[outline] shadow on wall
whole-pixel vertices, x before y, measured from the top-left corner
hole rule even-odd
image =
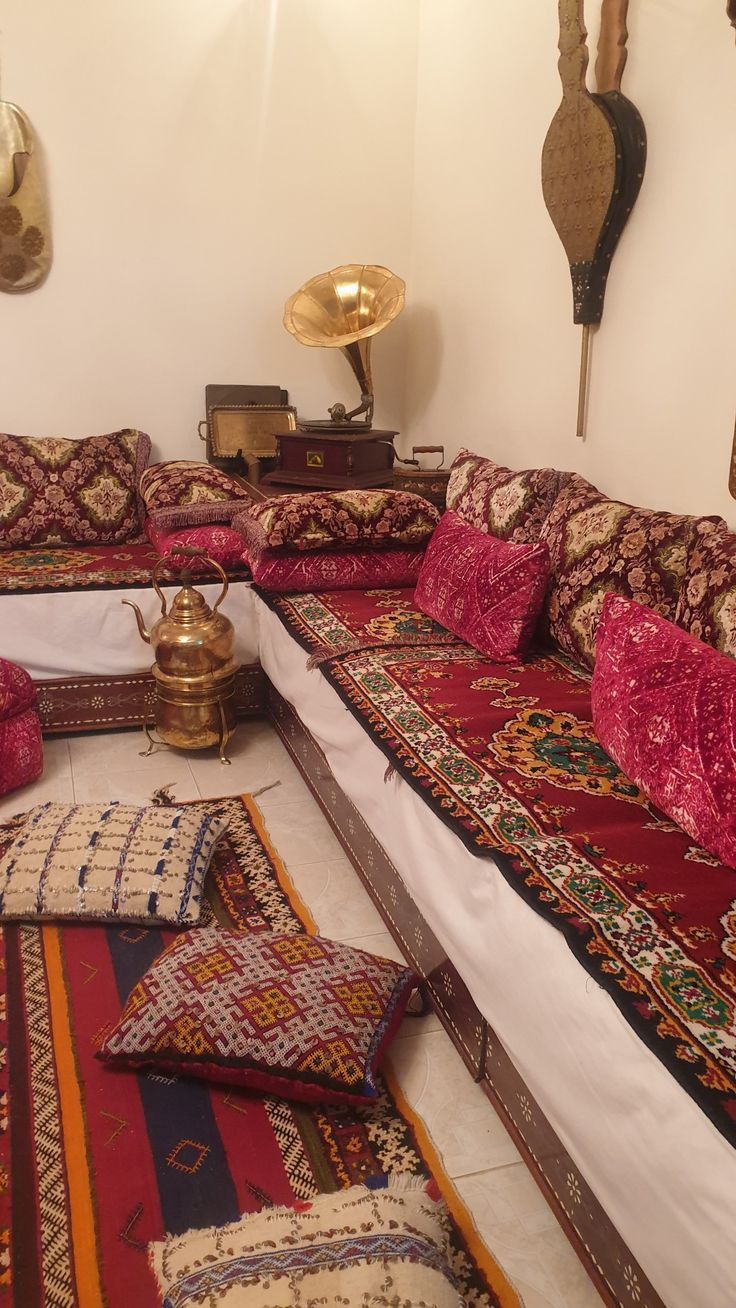
[[[438,386],[444,349],[444,337],[438,308],[425,304],[409,304],[404,314],[404,326],[409,342],[408,364],[411,375],[411,385],[407,387],[406,397],[405,426],[418,441],[422,432],[415,427],[425,416],[431,404]]]

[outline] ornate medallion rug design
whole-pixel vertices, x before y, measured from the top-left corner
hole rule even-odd
[[[423,1130],[388,1079],[376,1104],[368,1108],[305,1106],[209,1083],[111,1069],[95,1058],[96,1047],[118,1017],[129,992],[175,933],[151,928],[52,925],[7,925],[0,934],[0,982],[5,990],[0,1007],[0,1300],[19,1308],[153,1308],[161,1301],[147,1259],[147,1243],[194,1227],[223,1226],[244,1213],[301,1200],[392,1172],[434,1179],[452,1213],[453,1268],[467,1304],[477,1308],[519,1308],[519,1299],[476,1235]],[[248,797],[214,801],[230,825],[208,876],[208,900],[202,918],[247,931],[314,932],[314,926],[265,836],[257,806]],[[0,853],[18,830],[22,817],[0,828]]]
[[[102,590],[150,586],[152,569],[159,560],[158,552],[148,541],[111,545],[31,547],[0,552],[0,593],[45,593],[70,590]],[[239,570],[228,569],[229,575],[239,575]],[[199,581],[208,579],[206,574],[200,574]]]
[[[411,589],[333,592],[281,598],[262,596],[404,778],[470,849],[492,856],[512,888],[563,934],[573,952],[615,1001],[625,1018],[729,1141],[736,1144],[736,876],[650,804],[645,795],[622,774],[596,740],[591,717],[589,674],[558,654],[538,653],[526,663],[496,665],[461,641],[444,648],[437,642],[443,632],[414,609]]]

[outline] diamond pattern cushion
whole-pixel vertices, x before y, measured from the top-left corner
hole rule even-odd
[[[416,607],[493,660],[512,661],[522,657],[530,642],[544,599],[549,572],[549,551],[543,543],[520,545],[502,541],[465,523],[454,512],[446,512],[426,549],[414,597]]]
[[[157,527],[147,518],[145,526],[146,534],[159,555],[177,555],[177,546],[187,545],[206,550],[208,556],[226,570],[232,570],[244,567],[243,557],[244,541],[240,533],[223,524],[214,524],[198,527],[183,528],[172,532]],[[204,559],[188,558],[187,565],[193,573],[212,571]],[[183,555],[177,562],[184,563]]]
[[[251,501],[248,491],[230,475],[206,463],[184,460],[157,463],[148,468],[141,479],[140,492],[147,514],[156,528],[167,531],[187,527],[197,527],[213,523],[230,523],[235,514],[242,511]]]
[[[424,553],[424,546],[375,549],[330,550],[294,552],[262,546],[263,533],[259,524],[246,515],[240,515],[232,525],[243,533],[240,538],[244,561],[250,569],[254,582],[265,590],[281,593],[358,589],[378,587],[407,587],[416,585]]]
[[[355,1308],[461,1308],[465,1301],[452,1269],[453,1258],[449,1240],[450,1221],[446,1206],[432,1197],[430,1184],[403,1174],[388,1177],[384,1188],[357,1186],[301,1201],[294,1207],[267,1208],[221,1228],[194,1229],[148,1246],[163,1304],[178,1308],[264,1308],[291,1305]]]
[[[650,608],[669,620],[674,619],[691,536],[698,518],[639,508],[607,498],[582,478],[574,475],[560,493],[540,533],[550,549],[552,580],[547,607],[550,637],[560,650],[591,669],[594,665],[596,632],[604,597],[609,592],[624,595]]]
[[[63,917],[173,923],[192,926],[199,920],[203,883],[216,842],[226,827],[215,814],[198,805],[179,808],[165,806],[137,807],[113,802],[106,804],[73,804],[47,803],[30,811],[18,835],[0,860],[0,918],[38,919]]]
[[[439,520],[438,510],[422,497],[409,492],[386,490],[323,491],[280,496],[252,506],[245,516],[261,530],[256,538],[252,530],[248,539],[259,548],[286,549],[297,551],[376,547],[415,546],[426,543]]]
[[[235,1084],[297,1100],[335,1102],[374,1099],[378,1093],[375,1078],[381,1055],[396,1030],[416,980],[409,969],[344,945],[308,935],[255,932],[245,934],[210,926],[181,935],[155,961],[133,991],[116,1026],[105,1038],[98,1056],[133,1067],[146,1066]]]
[[[710,853],[736,869],[736,663],[636,602],[610,594],[605,601],[598,634],[598,647],[592,687],[593,722],[601,744],[621,769],[656,805]]]
[[[0,434],[0,548],[11,549],[23,546],[70,544],[116,544],[142,539],[143,514],[138,498],[138,486],[152,448],[148,435],[128,429],[81,440],[21,437]]]
[[[539,537],[541,528],[562,486],[570,474],[558,472],[550,468],[532,469],[516,472],[463,448],[452,462],[445,505],[467,523],[500,539],[518,543],[535,542]]]
[[[736,658],[736,534],[728,530],[725,524],[704,520],[697,524],[692,540],[684,578],[679,597],[675,621],[695,636],[727,655]]]

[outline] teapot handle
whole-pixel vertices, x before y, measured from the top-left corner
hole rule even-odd
[[[219,575],[222,581],[222,590],[212,608],[213,615],[217,611],[224,600],[229,590],[229,581],[221,565],[209,556],[203,548],[186,545],[182,545],[171,552],[177,555],[193,558],[201,558],[210,565]],[[154,567],[152,575],[152,584],[161,603],[161,614],[166,617],[166,601],[157,580],[160,569],[167,563],[170,568],[172,564],[172,559],[170,554],[161,557]]]

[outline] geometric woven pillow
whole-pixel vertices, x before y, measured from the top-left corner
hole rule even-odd
[[[294,1208],[270,1208],[243,1217],[223,1228],[193,1229],[149,1246],[149,1254],[164,1304],[185,1308],[217,1304],[219,1308],[262,1308],[266,1305],[387,1305],[430,1305],[434,1308],[461,1308],[465,1302],[451,1269],[452,1251],[449,1245],[449,1216],[443,1203],[427,1193],[427,1184],[403,1174],[389,1177],[386,1188],[375,1189],[360,1185],[335,1193],[318,1195]]]
[[[369,1101],[377,1097],[376,1072],[382,1054],[397,1028],[416,980],[410,969],[345,945],[314,936],[256,931],[247,934],[208,926],[179,936],[155,961],[132,992],[117,1024],[103,1041],[97,1056],[132,1067],[150,1066],[158,1070],[231,1083],[291,1099],[319,1102]]]
[[[76,804],[48,803],[29,811],[25,824],[0,861],[0,918],[33,919],[63,917],[193,925],[199,920],[204,880],[216,842],[227,827],[220,818],[198,806],[179,808],[164,806],[139,807],[112,802],[104,804]]]

